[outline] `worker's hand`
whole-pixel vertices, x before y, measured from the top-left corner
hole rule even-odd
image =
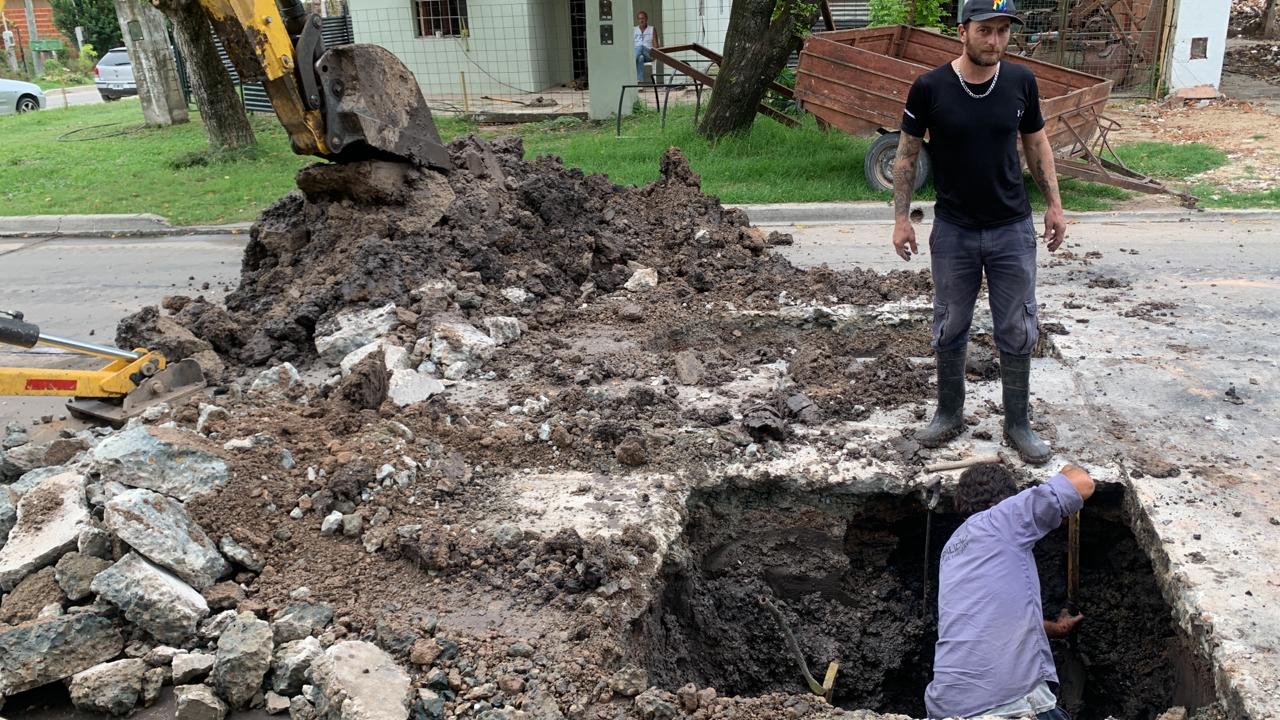
[[[1084,618],[1083,614],[1078,614],[1072,615],[1070,611],[1064,608],[1060,612],[1056,620],[1044,620],[1044,627],[1047,636],[1052,639],[1062,639],[1068,637],[1077,630]]]
[[[1044,237],[1047,248],[1050,252],[1056,251],[1065,239],[1066,227],[1065,217],[1062,209],[1050,207],[1046,212],[1044,219],[1045,226]]]
[[[895,223],[893,235],[893,243],[896,253],[905,261],[909,261],[912,255],[918,253],[915,230],[909,219],[899,219]]]
[[[1092,495],[1096,487],[1095,482],[1088,472],[1080,466],[1069,463],[1061,468],[1059,472],[1066,477],[1084,500],[1088,500]]]

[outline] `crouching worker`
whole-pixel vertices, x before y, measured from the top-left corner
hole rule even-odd
[[[926,705],[930,718],[993,716],[1002,717],[1035,717],[1041,720],[1067,720],[1068,715],[1057,707],[1058,678],[1048,638],[1069,636],[1084,618],[1063,613],[1054,621],[1043,620],[1039,575],[1032,551],[1036,543],[1079,509],[1094,491],[1094,482],[1084,469],[1069,464],[1046,483],[1017,492],[1012,474],[1002,465],[983,465],[968,469],[960,478],[954,501],[957,512],[968,517],[947,542],[941,554],[938,587],[938,630],[933,679],[926,691]]]

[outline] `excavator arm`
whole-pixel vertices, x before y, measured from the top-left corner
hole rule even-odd
[[[299,0],[199,0],[241,78],[262,83],[280,121],[289,134],[294,152],[342,162],[379,158],[404,161],[445,172],[453,167],[415,77],[391,52],[377,45],[351,44],[325,48],[320,16],[307,12]]]

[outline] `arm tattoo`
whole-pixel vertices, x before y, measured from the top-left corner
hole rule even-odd
[[[1040,141],[1024,141],[1024,149],[1030,174],[1042,193],[1047,202],[1052,205],[1060,205],[1059,189],[1054,164],[1053,151],[1046,138],[1040,138]]]
[[[922,145],[922,139],[902,131],[893,167],[893,179],[895,215],[900,218],[909,218],[917,168],[917,161]]]

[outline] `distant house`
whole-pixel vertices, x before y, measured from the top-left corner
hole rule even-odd
[[[0,23],[0,30],[5,23],[14,34],[15,43],[23,49],[23,55],[27,56],[31,33],[28,24],[25,8],[24,0],[0,0],[3,4],[3,13],[4,23]],[[63,36],[54,23],[52,9],[48,0],[32,0],[37,34],[39,39],[60,39],[74,56],[76,48],[74,41]]]

